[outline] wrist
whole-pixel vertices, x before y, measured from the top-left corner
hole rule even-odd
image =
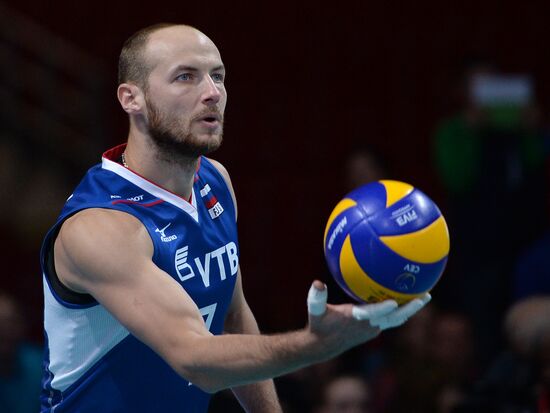
[[[313,332],[309,326],[304,329],[299,331],[304,348],[304,353],[307,364],[313,364],[325,361],[334,356],[334,351],[331,351],[331,347],[318,333],[314,331]]]

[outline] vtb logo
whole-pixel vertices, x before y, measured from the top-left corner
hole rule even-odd
[[[195,270],[197,270],[201,277],[205,287],[210,287],[210,277],[212,261],[217,265],[221,281],[226,280],[228,269],[231,276],[237,275],[239,258],[237,252],[237,247],[234,242],[230,242],[225,245],[217,249],[205,254],[203,258],[197,257],[188,261],[189,249],[188,245],[176,250],[174,262],[177,275],[182,282],[194,278],[196,274]],[[226,265],[226,261],[229,265],[227,269]]]

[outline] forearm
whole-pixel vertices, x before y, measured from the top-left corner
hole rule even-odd
[[[187,347],[191,350],[186,356],[186,362],[178,370],[184,375],[189,374],[192,381],[197,385],[207,391],[212,392],[265,380],[285,374],[322,360],[328,357],[316,345],[316,340],[313,334],[306,330],[301,330],[293,332],[269,336],[265,335],[250,335],[232,334],[217,336],[204,336],[196,337],[192,346]]]

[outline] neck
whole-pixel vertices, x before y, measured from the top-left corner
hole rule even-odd
[[[191,196],[194,177],[198,164],[198,158],[191,158],[181,157],[177,162],[162,155],[157,147],[151,141],[151,139],[145,136],[137,136],[130,131],[128,142],[125,152],[125,160],[128,168],[158,185],[176,194],[185,199],[189,199]]]

